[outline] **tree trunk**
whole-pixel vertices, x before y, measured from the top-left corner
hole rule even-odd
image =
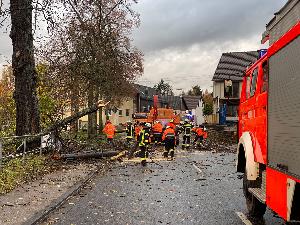
[[[74,82],[75,88],[71,90],[71,115],[73,115],[79,112],[79,88],[77,83],[77,86],[75,80]],[[78,132],[78,120],[76,120],[71,123],[71,131],[75,133]]]
[[[94,113],[96,113],[100,107],[104,107],[97,104],[93,104],[91,107],[87,108],[84,109],[78,112],[73,115],[56,122],[51,126],[47,128],[47,129],[43,131],[44,134],[48,134],[48,133],[67,125],[71,123],[75,120],[77,120],[82,117],[89,114]],[[106,104],[108,104],[107,102]]]
[[[99,134],[101,134],[104,127],[103,124],[103,114],[102,116],[103,112],[103,107],[100,107],[99,110]]]
[[[97,134],[97,112],[93,112],[95,113],[88,114],[88,138],[94,138]],[[88,95],[88,107],[90,107],[94,105],[97,101],[95,92],[95,88],[96,87],[92,86],[89,88]]]
[[[14,97],[16,105],[16,135],[39,133],[40,129],[38,102],[36,91],[37,81],[37,75],[35,67],[33,39],[32,26],[32,0],[10,0],[11,24],[11,31],[10,36],[12,40],[13,48],[12,62],[13,74],[15,77],[15,88]]]

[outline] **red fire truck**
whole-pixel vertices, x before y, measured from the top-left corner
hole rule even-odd
[[[271,46],[267,51],[267,53],[248,69],[244,78],[241,95],[239,113],[239,122],[238,126],[239,132],[237,171],[244,173],[243,188],[247,206],[250,215],[257,217],[263,216],[267,206],[288,222],[300,221],[300,21],[298,20],[295,25]]]

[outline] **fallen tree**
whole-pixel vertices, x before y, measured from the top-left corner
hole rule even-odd
[[[59,159],[64,160],[68,160],[83,159],[94,158],[98,158],[111,157],[116,156],[120,153],[117,151],[108,151],[104,152],[95,152],[85,153],[67,154],[62,154],[59,158]]]
[[[56,122],[52,125],[40,133],[39,134],[31,135],[17,136],[9,138],[1,138],[4,139],[10,139],[10,142],[9,140],[4,144],[9,145],[15,145],[19,143],[20,144],[20,140],[26,140],[26,148],[24,146],[24,142],[20,145],[17,147],[17,153],[39,148],[41,147],[41,137],[51,134],[52,138],[53,138],[55,143],[59,140],[59,129],[63,128],[74,121],[86,115],[93,113],[109,104],[109,102],[103,103],[102,99],[101,101],[99,101],[95,104],[90,107],[84,109],[70,116]],[[24,147],[26,150],[24,151]]]
[[[109,102],[105,103],[101,100],[96,103],[90,107],[84,109],[68,117],[56,122],[52,125],[43,131],[40,136],[43,136],[50,133],[51,132],[56,131],[56,130],[65,126],[80,118],[84,116],[95,112],[101,108],[104,107],[109,104]]]

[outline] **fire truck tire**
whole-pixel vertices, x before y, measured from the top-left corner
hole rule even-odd
[[[259,180],[251,181],[247,179],[247,174],[245,171],[243,181],[243,189],[244,195],[246,199],[246,203],[248,211],[250,216],[257,218],[262,218],[266,211],[266,205],[259,201],[253,194],[248,191],[248,188],[252,188],[259,187]]]

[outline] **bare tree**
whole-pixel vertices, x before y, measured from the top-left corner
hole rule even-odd
[[[93,1],[88,5],[83,1],[68,0],[63,3],[66,10],[65,16],[62,20],[58,21],[56,26],[53,26],[51,32],[54,34],[46,47],[47,49],[45,58],[50,64],[56,79],[68,90],[64,93],[69,93],[74,103],[76,99],[86,99],[85,103],[89,106],[93,105],[99,99],[105,99],[114,102],[118,102],[133,92],[132,84],[135,78],[143,72],[142,53],[135,48],[131,46],[130,33],[133,28],[139,24],[138,15],[132,11],[130,2],[135,1],[111,0],[99,0]],[[91,137],[96,134],[96,113],[89,115],[89,126],[88,130]]]

